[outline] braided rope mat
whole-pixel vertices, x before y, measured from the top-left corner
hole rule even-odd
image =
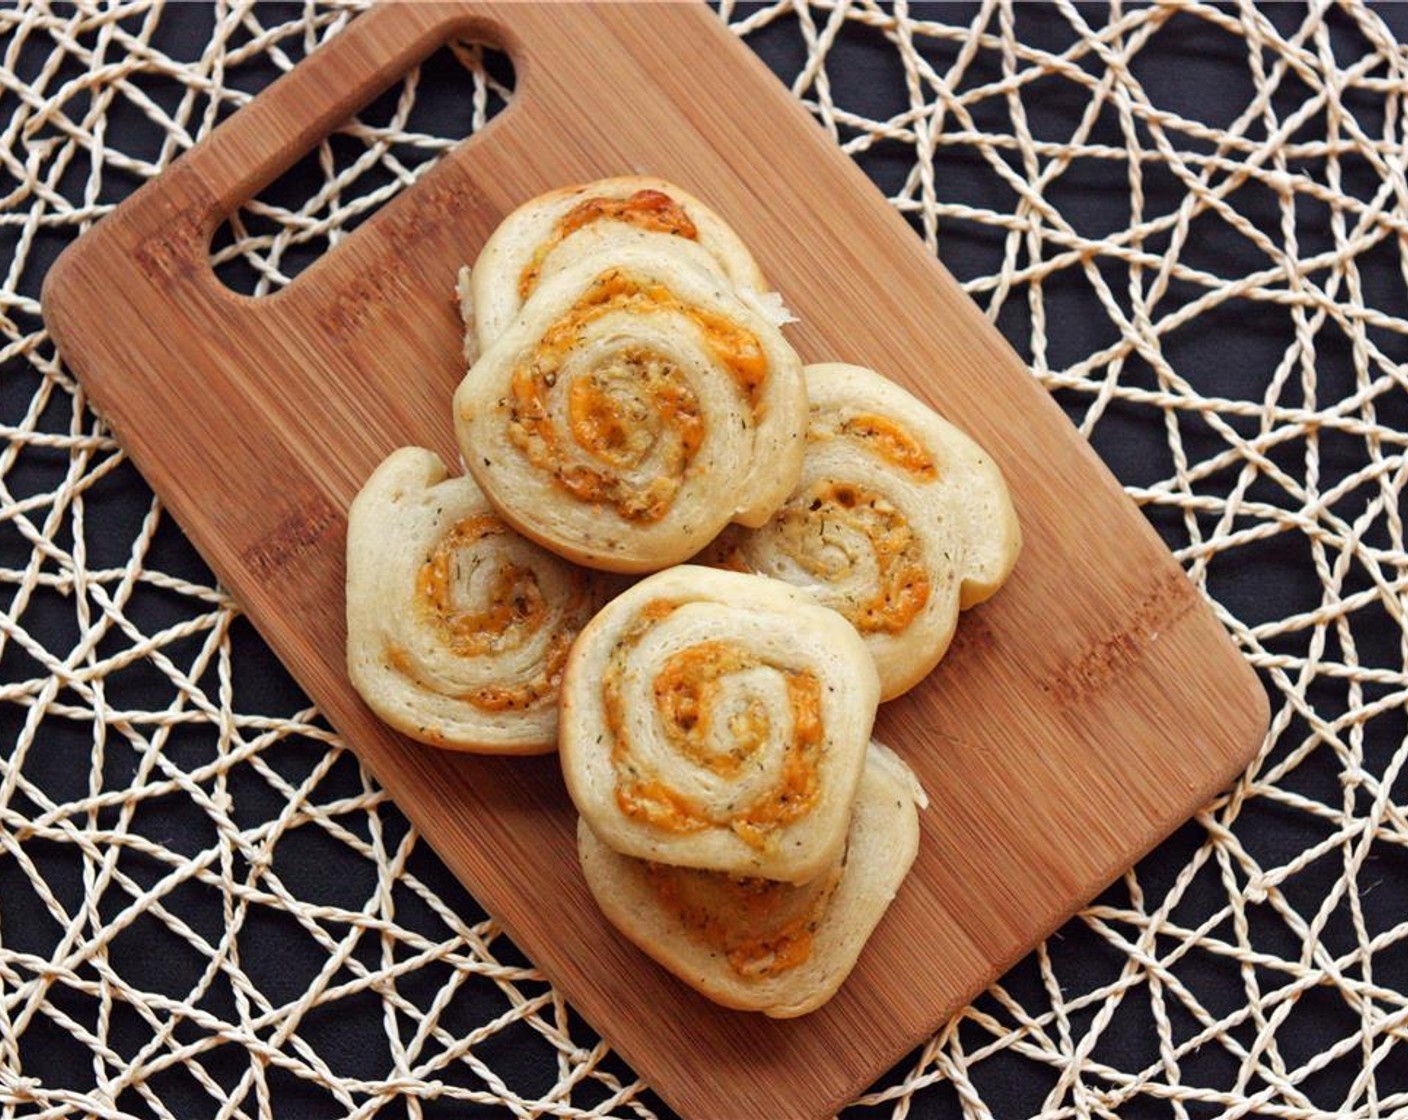
[[[1168,540],[1273,692],[1274,725],[1241,781],[858,1101],[854,1115],[1408,1117],[1408,807],[1393,793],[1406,759],[1408,553],[1400,508],[1408,465],[1408,199],[1404,139],[1408,59],[1381,12],[1360,5],[1105,7],[992,3],[918,8],[785,1],[721,14],[771,61],[846,151],[853,153],[1019,348]],[[278,669],[125,460],[43,332],[38,287],[54,253],[352,15],[345,6],[232,3],[197,7],[24,1],[0,12],[0,363],[0,1116],[650,1116],[666,1111],[599,1042],[453,881]],[[271,187],[216,239],[221,274],[255,292],[272,290],[451,143],[417,122],[434,82],[414,76],[309,159],[315,189],[290,200]],[[454,48],[466,125],[477,128],[509,92],[474,47]],[[202,20],[203,48],[181,50],[172,26]]]

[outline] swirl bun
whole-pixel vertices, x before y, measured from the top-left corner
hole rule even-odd
[[[816,1009],[829,999],[852,970],[867,939],[883,915],[916,857],[919,830],[916,803],[924,804],[923,793],[910,770],[889,749],[874,743],[867,754],[843,854],[815,879],[801,885],[694,870],[639,860],[618,854],[594,834],[583,817],[578,824],[578,852],[588,886],[609,921],[662,966],[711,999],[730,1008],[762,1011],[773,1018],[793,1018]]]
[[[699,247],[677,238],[651,237],[615,242],[611,253],[585,256],[542,280],[516,319],[471,368],[454,396],[456,431],[468,468],[503,518],[531,539],[579,564],[637,573],[666,567],[695,553],[731,521],[758,526],[780,505],[800,475],[807,402],[800,361],[774,324],[731,291],[701,260]]]
[[[801,481],[781,509],[761,529],[728,528],[701,556],[703,562],[767,575],[803,588],[818,602],[843,614],[863,635],[879,670],[885,700],[911,688],[938,664],[952,639],[958,612],[990,597],[1010,574],[1021,545],[1015,512],[999,469],[979,445],[896,384],[868,369],[834,362],[805,368],[811,412]]]
[[[602,599],[588,576],[524,539],[503,524],[470,478],[447,478],[444,464],[433,452],[409,446],[392,453],[371,476],[349,508],[346,580],[349,676],[355,688],[382,720],[413,738],[439,747],[484,753],[525,754],[552,752],[556,744],[559,688],[570,645]]]
[[[584,629],[569,657],[562,690],[561,760],[569,791],[581,815],[604,842],[626,855],[685,866],[803,883],[826,870],[839,855],[877,703],[878,683],[872,661],[856,631],[833,611],[817,607],[789,586],[759,577],[683,565],[644,579],[608,604]]]
[[[698,245],[717,271],[735,288],[763,291],[766,284],[751,254],[730,227],[712,209],[677,186],[659,179],[627,175],[556,190],[532,199],[507,216],[481,250],[471,275],[468,296],[474,311],[473,327],[481,351],[487,349],[507,328],[541,281],[581,253],[605,231],[625,229],[671,237]]]

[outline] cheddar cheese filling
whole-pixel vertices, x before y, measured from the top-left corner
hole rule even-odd
[[[841,434],[850,437],[891,464],[913,475],[921,481],[934,481],[939,475],[932,457],[919,440],[904,426],[892,418],[875,414],[857,414],[844,421],[840,427]]]
[[[493,514],[481,514],[458,521],[440,538],[417,573],[414,602],[420,616],[445,649],[458,659],[505,655],[523,646],[548,624],[552,613],[543,595],[536,573],[475,547],[495,537],[511,533]],[[510,684],[489,684],[462,693],[458,697],[485,711],[522,710],[556,693],[577,625],[553,633],[534,675]],[[415,675],[407,651],[394,643],[386,649],[387,664],[404,675]],[[569,603],[569,611],[581,607]]]
[[[682,833],[726,826],[752,848],[763,849],[777,830],[809,813],[819,794],[818,768],[825,737],[821,713],[821,683],[813,672],[771,665],[750,652],[725,641],[700,641],[669,656],[654,675],[652,687],[655,742],[701,771],[726,779],[736,778],[746,766],[776,766],[776,779],[761,794],[715,805],[669,785],[635,740],[638,730],[627,721],[623,682],[629,653],[653,623],[674,610],[674,603],[651,603],[636,624],[624,634],[609,661],[602,684],[604,717],[611,744],[616,804],[623,814],[668,832]],[[786,699],[786,719],[776,721],[761,698],[748,692],[745,677],[758,669],[781,676]]]
[[[519,276],[518,293],[520,300],[526,300],[539,282],[543,264],[550,253],[567,237],[578,230],[599,221],[610,220],[624,222],[642,229],[697,240],[699,231],[681,205],[667,194],[657,190],[645,189],[634,192],[626,198],[591,197],[575,205],[556,224],[550,236],[536,247],[532,257]]]
[[[799,886],[756,877],[734,876],[655,863],[648,864],[649,881],[661,905],[693,938],[723,955],[733,973],[741,978],[759,980],[785,973],[808,961],[813,952],[815,935],[843,874],[843,861],[814,881]]]

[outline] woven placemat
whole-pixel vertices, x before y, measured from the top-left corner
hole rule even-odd
[[[1408,561],[1401,510],[1408,439],[1407,21],[1401,12],[1358,5],[1035,5],[1004,2],[962,5],[724,4],[721,15],[781,76],[959,277],[1117,473],[1188,569],[1272,693],[1274,721],[1263,749],[1238,783],[875,1086],[849,1113],[857,1116],[1408,1117],[1408,810],[1395,788],[1408,755]],[[43,329],[38,298],[44,272],[64,245],[356,14],[346,4],[59,4],[24,0],[0,11],[0,530],[0,1117],[668,1116],[457,885],[305,701],[174,527],[92,411]],[[212,248],[222,279],[249,293],[274,291],[511,98],[512,67],[472,45],[452,44],[228,222]]]

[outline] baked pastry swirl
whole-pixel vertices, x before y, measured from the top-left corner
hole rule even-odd
[[[351,505],[348,521],[346,594],[348,669],[354,687],[382,720],[413,738],[440,747],[485,753],[524,754],[551,752],[556,747],[559,689],[570,645],[602,600],[590,576],[519,536],[497,516],[470,477],[447,478],[444,463],[431,451],[410,446],[392,453],[373,473]]]
[[[601,237],[624,228],[640,233],[664,235],[697,244],[732,288],[762,292],[766,284],[750,252],[729,226],[709,207],[671,182],[647,177],[625,175],[552,191],[532,199],[508,215],[481,249],[463,295],[474,309],[473,326],[481,353],[506,330],[541,280],[584,254],[596,252]]]
[[[609,921],[647,954],[695,989],[724,1006],[785,1018],[800,1016],[824,1004],[845,980],[915,859],[919,833],[917,807],[925,798],[912,772],[889,749],[874,743],[868,750],[843,853],[822,874],[802,885],[677,867],[634,859],[615,852],[594,834],[584,817],[578,824],[578,852],[588,886]]]
[[[879,695],[873,662],[853,626],[785,584],[760,577],[683,565],[645,579],[606,605],[582,632],[569,657],[562,690],[561,759],[571,799],[598,837],[621,853],[664,863],[803,883],[831,867],[840,853]]]
[[[806,367],[810,414],[802,479],[780,510],[760,529],[729,528],[700,556],[703,562],[767,575],[804,588],[816,601],[841,613],[861,632],[877,663],[884,700],[908,690],[934,668],[950,644],[959,611],[989,598],[1006,579],[1020,550],[1020,533],[1011,500],[997,465],[979,445],[899,386],[871,370],[833,362]]]
[[[542,279],[512,324],[474,363],[454,396],[456,432],[468,468],[503,518],[533,540],[580,564],[635,573],[662,568],[693,555],[731,521],[760,526],[781,503],[799,478],[807,408],[800,361],[772,321],[735,295],[689,241],[653,236],[613,243],[612,253],[587,256]]]

